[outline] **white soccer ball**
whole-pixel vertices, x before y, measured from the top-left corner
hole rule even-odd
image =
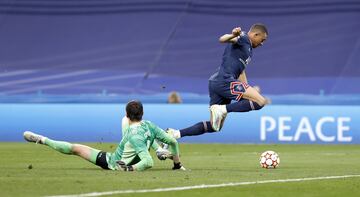
[[[272,151],[266,151],[262,153],[260,157],[260,163],[261,167],[269,169],[270,168],[277,168],[279,166],[280,160],[279,156],[276,152]]]

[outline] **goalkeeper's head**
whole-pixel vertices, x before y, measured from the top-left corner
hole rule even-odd
[[[142,120],[143,112],[143,106],[141,102],[137,100],[133,100],[129,102],[128,103],[126,107],[126,116],[133,122],[137,122]]]

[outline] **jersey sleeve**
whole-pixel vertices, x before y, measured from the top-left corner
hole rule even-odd
[[[137,171],[142,171],[152,167],[153,165],[153,161],[151,156],[147,148],[147,146],[145,140],[142,136],[138,135],[133,135],[135,136],[130,137],[129,141],[135,150],[140,159],[140,161],[134,165]]]
[[[236,43],[236,44],[241,46],[242,45],[247,42],[247,40],[245,32],[241,32],[240,37],[239,35]]]
[[[166,132],[161,129],[162,128],[157,127],[159,128],[154,128],[157,126],[155,125],[149,121],[146,121],[146,122],[151,130],[153,130],[150,132],[161,132],[159,131]],[[154,140],[152,144],[151,143],[151,148],[155,151],[157,151],[160,147],[160,145],[159,145],[157,140]]]
[[[140,159],[140,161],[134,165],[137,171],[142,171],[148,169],[152,167],[154,162],[153,161],[153,160],[149,152],[147,151],[145,152],[140,152],[138,155]]]
[[[157,151],[160,147],[160,146],[156,140],[154,140],[153,144],[152,142],[151,148],[155,151]]]
[[[175,155],[179,155],[179,148],[177,140],[169,134],[168,134],[162,129],[156,125],[150,122],[150,126],[149,127],[155,135],[155,139],[159,140],[160,141],[169,145],[170,149],[169,149],[172,154]]]
[[[127,130],[129,126],[129,120],[125,115],[122,120],[122,136],[123,138],[126,134]]]

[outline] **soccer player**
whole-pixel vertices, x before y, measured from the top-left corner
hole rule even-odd
[[[149,121],[142,120],[143,112],[143,107],[140,101],[130,101],[126,107],[126,116],[128,119],[128,124],[123,132],[124,135],[115,152],[110,153],[102,151],[80,144],[73,144],[61,141],[56,141],[46,137],[28,131],[24,132],[24,136],[25,140],[46,145],[64,154],[76,155],[97,165],[104,169],[128,171],[142,171],[151,168],[153,165],[153,161],[148,149],[153,144],[155,139],[167,144],[169,144],[174,165],[172,169],[175,170],[185,170],[180,161],[178,141],[170,135],[154,124]]]
[[[251,87],[248,83],[245,70],[251,59],[252,55],[253,49],[263,45],[268,35],[267,27],[263,24],[258,23],[253,25],[248,32],[241,31],[240,26],[233,29],[231,34],[225,34],[218,39],[222,43],[228,43],[223,54],[222,63],[215,73],[210,77],[209,82],[210,110],[210,121],[206,121],[200,122],[188,128],[178,130],[172,129],[168,129],[168,133],[172,134],[177,139],[181,137],[199,135],[210,132],[216,132],[221,130],[225,119],[228,113],[233,112],[247,112],[253,110],[259,110],[270,101],[261,95],[259,88]]]
[[[151,144],[151,148],[155,151],[157,156],[159,160],[166,160],[167,158],[172,159],[171,151],[170,153],[167,148],[165,149],[160,146],[158,141],[157,140],[153,140],[155,141]],[[130,119],[125,115],[122,119],[122,137],[124,137],[129,130],[128,128],[130,125]]]

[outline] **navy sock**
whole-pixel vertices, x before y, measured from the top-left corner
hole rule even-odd
[[[245,99],[226,105],[227,112],[246,112],[254,110],[258,110],[262,108],[264,106],[261,106],[255,102],[250,101],[246,99]]]
[[[188,136],[193,136],[200,135],[206,133],[215,132],[211,126],[210,121],[202,122],[200,122],[190,127],[183,129],[180,130],[181,137]]]

